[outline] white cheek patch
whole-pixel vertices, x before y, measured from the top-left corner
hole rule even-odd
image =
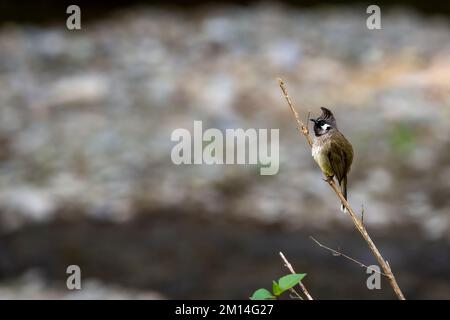
[[[330,127],[332,127],[328,124],[325,124],[320,127],[325,131]]]

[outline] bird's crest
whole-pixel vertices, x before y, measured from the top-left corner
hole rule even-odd
[[[332,112],[328,109],[324,107],[321,107],[322,113],[320,117],[316,120],[322,120],[326,122],[326,123],[330,123],[333,127],[336,127],[336,121]]]

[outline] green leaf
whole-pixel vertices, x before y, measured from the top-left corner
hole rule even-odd
[[[279,296],[280,295],[284,292],[280,287],[276,281],[273,281],[273,293],[275,296]]]
[[[306,275],[307,274],[288,274],[290,275],[283,276],[283,277],[279,279],[278,284],[281,289],[283,292],[291,288],[292,288],[300,282]]]
[[[250,298],[252,300],[271,300],[276,299],[276,297],[272,295],[272,293],[266,289],[262,288],[257,290],[256,290]]]

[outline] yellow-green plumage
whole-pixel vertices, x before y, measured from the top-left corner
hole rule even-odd
[[[353,158],[353,148],[346,138],[338,131],[333,132],[316,138],[312,150],[312,155],[324,174],[328,177],[335,176],[339,183],[348,174]]]
[[[346,200],[347,198],[347,176],[350,170],[353,158],[353,150],[352,146],[344,136],[337,128],[333,114],[327,108],[322,108],[323,114],[317,120],[313,120],[315,124],[314,130],[316,135],[312,147],[312,155],[326,177],[335,177],[341,187],[342,192]]]

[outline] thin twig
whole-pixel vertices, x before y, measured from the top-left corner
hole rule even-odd
[[[309,135],[309,130],[307,125],[306,127],[302,121],[301,121],[298,113],[293,106],[290,96],[289,96],[284,84],[283,80],[280,78],[278,79],[280,87],[283,92],[285,98],[293,114],[298,126],[299,131],[305,136],[309,145],[312,146],[312,140],[310,136]]]
[[[311,112],[309,110],[308,113],[306,121],[306,127],[309,133],[309,125],[310,121],[311,117],[310,119]]]
[[[389,280],[391,286],[399,299],[404,300],[405,298],[400,288],[397,283],[393,273],[389,265],[384,259],[376,246],[370,237],[365,227],[362,222],[357,216],[345,198],[332,179],[327,179],[326,181],[336,194],[343,204],[354,223],[357,229],[363,237]],[[309,134],[309,130],[301,121],[296,110],[295,109],[282,79],[278,79],[279,85],[288,104],[292,111],[297,122],[300,133],[302,133],[310,146],[312,146],[312,140]]]
[[[281,251],[279,254],[285,265],[289,270],[292,274],[296,274],[296,273],[292,266]],[[308,291],[304,285],[301,281],[299,281],[299,285],[304,293],[308,300],[313,300],[312,296],[310,295]]]
[[[290,288],[291,293],[295,294],[295,296],[290,295],[291,298],[296,298],[302,300],[304,300],[302,296],[293,288]]]
[[[364,215],[365,211],[363,203],[361,206],[361,222],[364,227]]]
[[[335,256],[341,256],[359,265],[360,266],[377,273],[384,276],[388,277],[389,276],[384,273],[380,272],[377,270],[371,267],[366,265],[359,261],[341,252],[326,246],[321,243],[316,239],[314,237],[310,236],[311,240],[312,240],[321,247],[332,252]]]

